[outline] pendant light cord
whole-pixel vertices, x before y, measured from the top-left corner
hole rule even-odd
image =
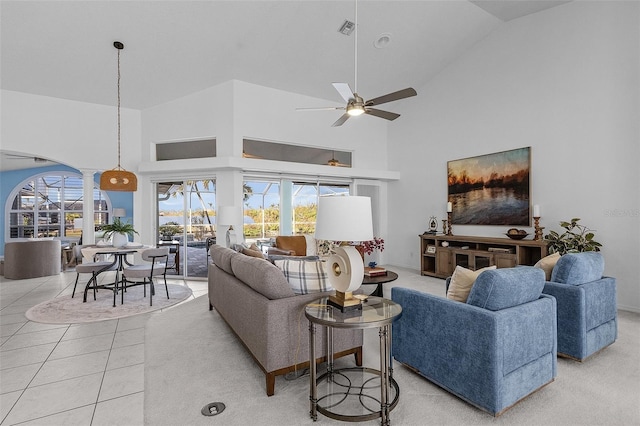
[[[120,161],[120,155],[121,151],[120,144],[120,140],[121,128],[120,123],[121,119],[120,106],[121,102],[120,93],[120,81],[121,77],[120,70],[120,53],[121,49],[117,47],[117,53],[118,51],[117,58],[117,146],[118,166],[118,170],[122,169],[121,168]]]

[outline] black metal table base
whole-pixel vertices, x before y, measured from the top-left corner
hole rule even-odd
[[[366,367],[349,367],[326,372],[316,379],[318,386],[325,382],[328,389],[326,393],[315,402],[317,411],[327,417],[337,420],[351,422],[358,422],[377,419],[382,417],[380,394],[380,383],[381,371]],[[393,398],[386,408],[387,413],[394,409],[398,403],[400,391],[396,381],[390,376],[389,382]],[[363,414],[342,414],[337,412],[341,405],[354,405],[359,404],[362,408]],[[348,377],[353,374],[370,375],[372,377],[359,381]]]

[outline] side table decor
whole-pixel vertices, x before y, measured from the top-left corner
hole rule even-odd
[[[398,384],[393,378],[393,371],[391,353],[391,323],[401,316],[402,310],[400,305],[388,299],[370,296],[362,305],[362,310],[343,312],[339,309],[328,304],[328,298],[324,297],[305,306],[305,315],[309,322],[310,392],[310,416],[315,422],[318,412],[333,419],[350,422],[371,420],[380,418],[383,426],[390,425],[390,413],[398,402],[400,393]],[[334,328],[351,329],[375,328],[379,328],[380,346],[380,370],[364,367],[334,368],[333,351],[333,332]],[[317,326],[327,327],[327,371],[317,378],[315,340]]]

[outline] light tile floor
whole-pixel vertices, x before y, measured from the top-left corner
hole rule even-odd
[[[158,314],[162,311],[121,319],[84,324],[53,325],[31,322],[23,315],[30,307],[57,296],[71,294],[76,273],[71,270],[56,276],[22,280],[8,280],[0,275],[0,425],[144,425],[144,325],[150,316]],[[186,285],[192,289],[193,295],[188,301],[207,293],[207,282],[203,280],[186,280],[171,278],[167,282]]]

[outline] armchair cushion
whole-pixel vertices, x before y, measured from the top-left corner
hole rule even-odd
[[[508,268],[488,270],[480,274],[472,288],[467,301],[468,304],[476,306],[493,311],[496,311],[530,302],[539,298],[542,293],[545,281],[545,277],[544,273],[541,269],[533,267],[522,266],[517,268]]]
[[[276,236],[276,248],[283,250],[288,250],[292,252],[292,255],[301,256],[305,256],[307,249],[306,245],[307,245],[305,236],[301,235],[295,236]]]
[[[597,280],[603,276],[604,270],[604,257],[598,252],[584,252],[580,253],[568,253],[561,256],[553,270],[550,281],[560,283],[578,285]]]

